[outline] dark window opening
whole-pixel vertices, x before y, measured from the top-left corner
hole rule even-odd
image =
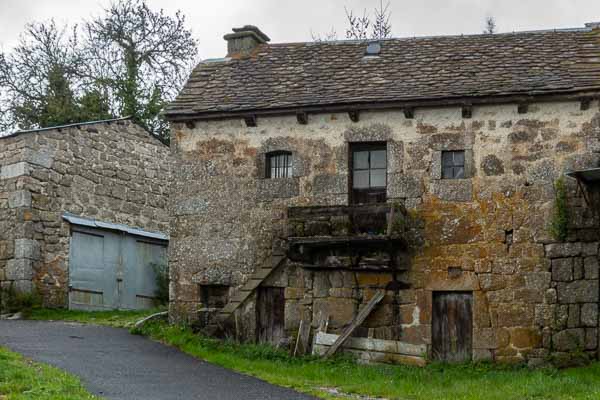
[[[199,285],[199,294],[200,300],[203,308],[216,308],[220,309],[224,307],[228,302],[229,290],[229,286],[225,285]]]
[[[462,149],[461,151],[442,151],[442,179],[461,179],[465,178],[465,153]]]
[[[386,199],[387,175],[387,151],[385,143],[372,143],[368,144],[351,144],[351,182],[352,194],[351,203],[356,204],[385,203]]]
[[[292,152],[279,151],[277,152],[268,153],[266,157],[266,178],[287,178],[292,177]]]

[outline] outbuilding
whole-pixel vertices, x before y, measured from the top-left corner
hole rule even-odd
[[[18,132],[0,138],[0,300],[6,303],[11,295],[34,293],[40,296],[45,306],[81,309],[139,309],[153,306],[156,287],[155,272],[167,268],[168,223],[167,202],[170,171],[170,149],[132,120],[123,118]]]

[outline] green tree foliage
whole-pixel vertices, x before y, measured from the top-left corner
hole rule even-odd
[[[117,116],[130,116],[165,141],[169,139],[168,124],[159,116],[165,105],[177,95],[194,65],[197,57],[197,44],[185,24],[185,17],[178,11],[174,16],[150,9],[145,0],[116,0],[101,16],[71,28],[59,26],[53,21],[28,25],[17,46],[8,53],[0,53],[0,130],[25,129],[58,125],[66,123],[105,119]]]
[[[34,23],[26,26],[25,32],[21,36],[19,44],[8,54],[0,54],[0,112],[3,117],[1,129],[8,130],[16,128],[25,129],[51,126],[78,121],[77,93],[84,89],[74,90],[74,83],[80,81],[80,72],[85,63],[81,54],[76,28],[70,30],[65,27],[59,27],[53,20],[45,23]]]
[[[111,5],[104,15],[85,24],[87,39],[86,51],[91,63],[92,74],[107,88],[107,92],[112,94],[112,104],[117,104],[121,114],[133,117],[164,140],[168,140],[168,126],[159,114],[169,100],[174,98],[181,88],[194,65],[197,55],[197,44],[189,30],[185,26],[185,18],[179,11],[173,16],[166,16],[163,10],[155,11],[151,10],[144,0],[119,0]]]

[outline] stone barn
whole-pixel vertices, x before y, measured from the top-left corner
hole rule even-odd
[[[512,33],[380,40],[269,44],[269,38],[254,26],[244,26],[225,36],[229,48],[226,58],[201,61],[165,115],[172,122],[174,166],[170,255],[172,319],[192,322],[209,332],[283,345],[333,353],[339,346],[368,360],[423,364],[428,358],[448,361],[485,360],[537,364],[553,357],[562,359],[574,354],[597,357],[599,284],[598,275],[598,202],[594,200],[600,154],[600,25],[588,24],[585,28]]]
[[[5,304],[13,294],[37,292],[46,306],[85,309],[134,309],[152,306],[155,288],[154,265],[166,264],[166,247],[168,243],[168,214],[166,210],[170,169],[170,149],[138,125],[126,118],[28,131],[21,131],[0,138],[0,271],[1,299]]]

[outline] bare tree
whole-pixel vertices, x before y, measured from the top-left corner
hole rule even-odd
[[[355,15],[353,11],[346,8],[345,9],[348,25],[346,32],[346,39],[362,40],[366,40],[368,37],[369,27],[371,24],[371,20],[364,9],[362,17]]]
[[[488,16],[485,21],[485,28],[483,32],[485,34],[495,34],[497,28],[495,18],[492,16]]]
[[[391,16],[391,12],[389,11],[390,3],[388,2],[384,8],[383,1],[384,0],[380,0],[380,7],[375,9],[373,26],[372,33],[372,38],[382,39],[391,37],[392,26],[390,20]]]
[[[334,27],[332,27],[330,31],[322,35],[321,34],[317,34],[311,31],[311,37],[314,42],[318,42],[333,41],[338,40],[338,36],[336,31]]]
[[[384,39],[392,36],[391,13],[389,2],[384,5],[383,0],[380,0],[380,6],[374,9],[373,19],[364,9],[362,16],[359,15],[345,7],[345,11],[347,22],[347,26],[345,32],[346,39],[358,40],[379,39]],[[337,40],[337,35],[334,28],[330,32],[322,35],[311,33],[312,41],[318,41]]]

